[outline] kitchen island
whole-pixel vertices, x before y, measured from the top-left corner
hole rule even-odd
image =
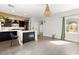
[[[18,31],[18,40],[20,45],[22,46],[24,43],[35,40],[36,42],[37,40],[37,31],[29,30],[27,31]]]
[[[25,43],[31,41],[35,40],[36,42],[37,38],[37,32],[32,30],[26,30],[28,31],[24,30],[26,31],[18,30],[2,30],[4,31],[0,31],[0,41],[12,40],[11,39],[10,33],[14,33],[12,34],[17,35],[17,40],[21,46]]]

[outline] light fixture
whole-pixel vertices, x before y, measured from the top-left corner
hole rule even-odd
[[[16,7],[14,5],[10,4],[7,5],[10,7]]]
[[[48,4],[46,4],[46,7],[43,15],[46,16],[46,17],[51,15],[51,12]]]

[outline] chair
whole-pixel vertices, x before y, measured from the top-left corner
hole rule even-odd
[[[11,46],[13,46],[13,40],[18,38],[18,36],[13,34],[14,33],[10,33],[11,39]]]

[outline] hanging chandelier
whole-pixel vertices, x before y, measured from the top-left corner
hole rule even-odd
[[[46,4],[46,9],[45,7],[44,14],[42,15],[46,16],[46,17],[51,15],[51,12],[48,4]]]

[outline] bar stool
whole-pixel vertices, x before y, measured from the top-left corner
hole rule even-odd
[[[14,33],[10,33],[11,39],[11,46],[13,46],[13,40],[17,39],[18,37],[19,36],[12,34]]]

